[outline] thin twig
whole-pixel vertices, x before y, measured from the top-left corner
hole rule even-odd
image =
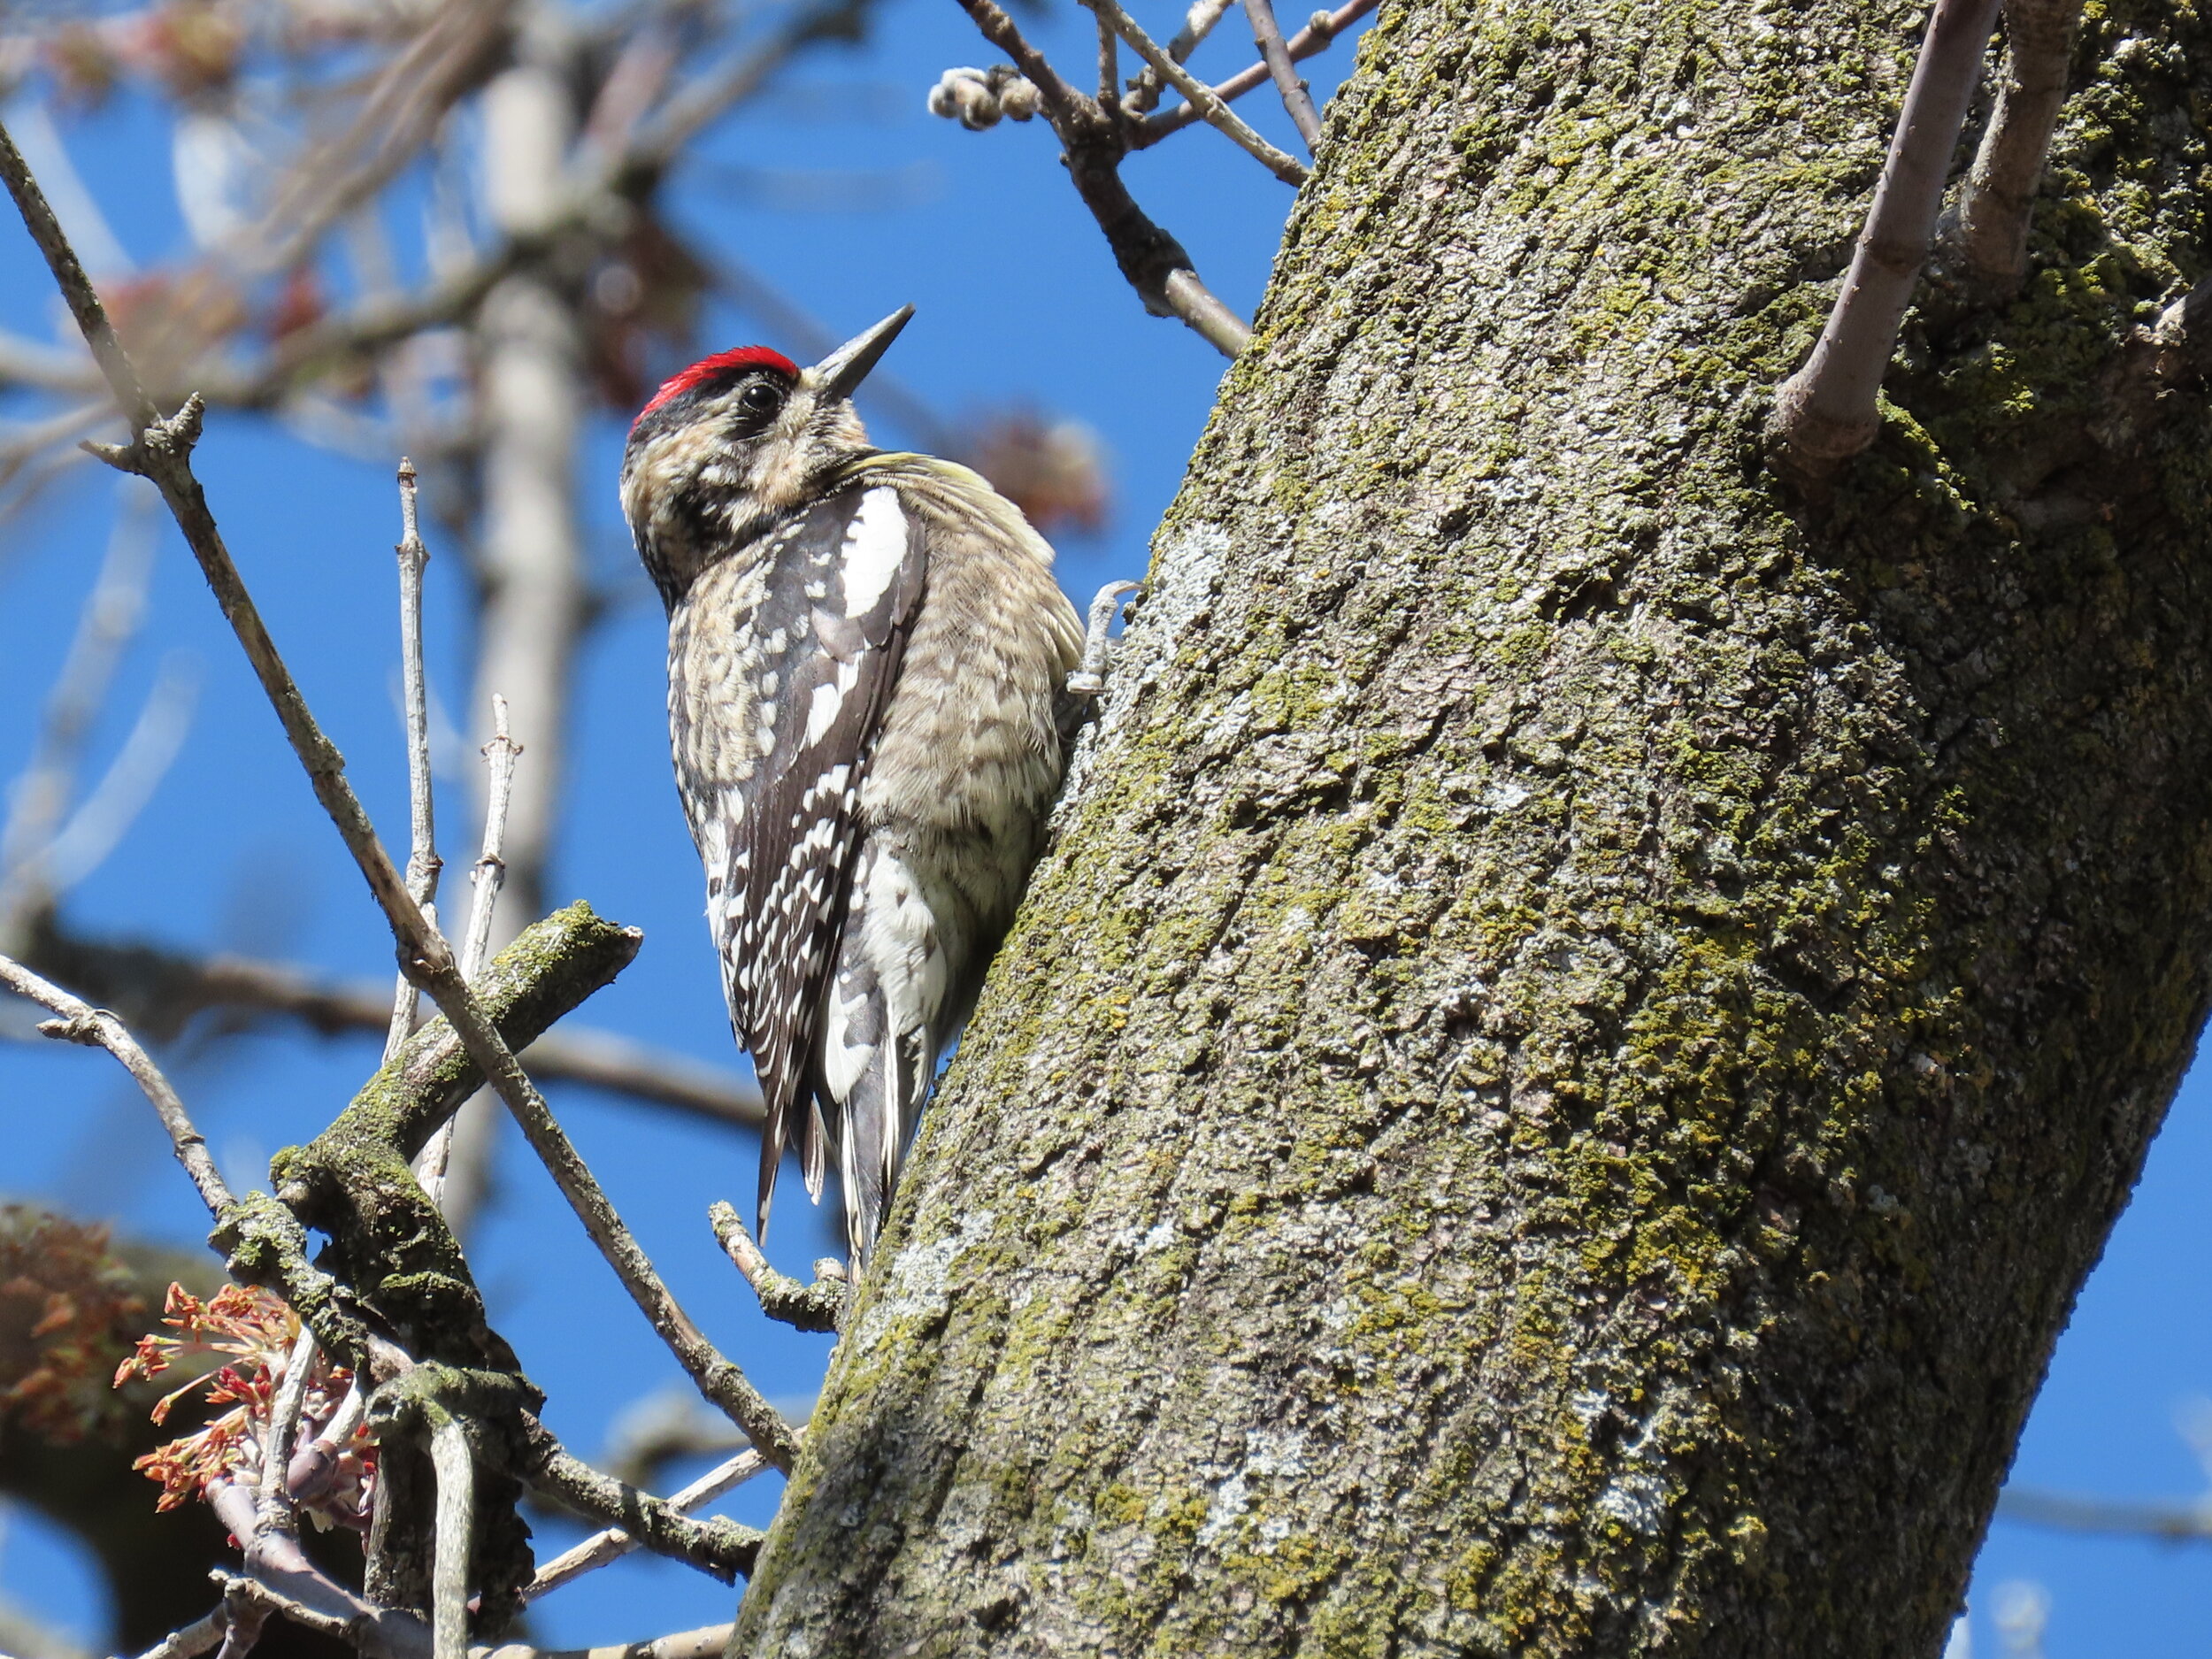
[[[148,478],[160,488],[303,766],[319,797],[388,917],[395,919],[402,947],[422,959],[422,972],[433,972],[451,955],[423,920],[344,774],[342,757],[319,728],[234,566],[189,466],[189,452],[198,435],[204,406],[195,398],[173,419],[164,420],[150,402],[88,279],[4,127],[0,127],[0,173],[130,425],[134,442],[125,449],[103,445],[94,452],[112,464]]]
[[[1112,27],[1103,15],[1094,17],[1097,31],[1098,104],[1111,117],[1117,112],[1120,95],[1118,41]]]
[[[457,1418],[441,1409],[432,1424],[430,1452],[436,1484],[432,1597],[433,1659],[466,1659],[468,1571],[473,1529],[474,1468],[466,1432]]]
[[[373,1659],[431,1659],[429,1632],[417,1617],[403,1609],[379,1608],[337,1582],[304,1555],[296,1538],[257,1526],[257,1509],[250,1491],[219,1478],[204,1487],[206,1502],[244,1548],[248,1590],[294,1621],[338,1637]],[[228,1590],[234,1575],[219,1573],[213,1576]]]
[[[994,0],[957,0],[985,38],[1008,55],[1036,87],[1048,119],[1062,146],[1071,180],[1105,237],[1123,275],[1155,315],[1178,317],[1231,358],[1238,355],[1251,337],[1248,326],[1203,286],[1180,243],[1147,215],[1130,194],[1118,170],[1130,146],[1129,123],[1110,119],[1099,105],[1068,84]]]
[[[321,1496],[337,1473],[340,1455],[360,1425],[365,1411],[366,1387],[357,1375],[336,1411],[318,1434],[295,1452],[287,1467],[287,1489],[292,1499],[305,1503]]]
[[[430,763],[427,692],[422,636],[423,574],[429,556],[418,530],[417,473],[411,460],[403,457],[397,472],[403,534],[395,550],[398,560],[404,718],[406,727],[411,847],[405,876],[407,889],[419,906],[427,906],[435,900],[442,865],[435,849],[434,803]],[[388,1060],[414,1027],[419,991],[407,975],[399,975],[384,1057]]]
[[[224,1601],[227,1620],[218,1659],[244,1659],[254,1648],[273,1610],[261,1600],[242,1590],[234,1580],[225,1586]]]
[[[719,1659],[731,1641],[734,1624],[722,1624],[619,1646],[565,1650],[538,1649],[518,1644],[471,1649],[471,1659]]]
[[[2212,1541],[2212,1505],[2102,1499],[2009,1487],[2000,1495],[1996,1515],[2001,1519],[2082,1532],[2155,1538],[2174,1542]]]
[[[1868,217],[1838,297],[1808,363],[1778,388],[1773,434],[1778,464],[1801,479],[1816,481],[1871,443],[1879,428],[1878,393],[1930,246],[1953,153],[1986,54],[1998,0],[1937,0]]]
[[[1166,46],[1167,53],[1178,64],[1187,63],[1197,46],[1203,41],[1227,10],[1228,0],[1192,0],[1183,24]],[[1124,106],[1132,114],[1144,114],[1155,109],[1166,83],[1149,65],[1141,72],[1133,82]]]
[[[1307,82],[1297,74],[1271,0],[1243,0],[1263,60],[1278,88],[1286,111],[1311,154],[1317,152],[1321,134],[1321,121]]]
[[[89,999],[120,1010],[128,1024],[158,1040],[203,1012],[265,1013],[298,1020],[320,1035],[387,1031],[390,998],[383,989],[363,982],[334,980],[290,964],[226,956],[199,958],[135,942],[98,941],[46,930],[34,937],[33,970],[81,987]],[[729,1070],[611,1033],[564,1023],[522,1051],[533,1076],[578,1082],[726,1125],[757,1129],[762,1121],[760,1099],[753,1083]]]
[[[524,751],[510,736],[508,706],[503,695],[492,697],[494,729],[492,739],[484,746],[488,783],[481,849],[472,871],[472,902],[461,962],[464,976],[473,983],[488,958],[494,917],[507,868],[502,854],[517,757]]]
[[[221,1641],[227,1624],[227,1608],[221,1603],[197,1620],[172,1632],[157,1644],[138,1655],[138,1659],[195,1659],[216,1647]]]
[[[488,785],[480,852],[472,872],[472,898],[460,961],[462,976],[471,984],[477,982],[488,956],[497,902],[507,868],[503,855],[516,759],[522,749],[510,736],[505,698],[493,696],[494,738],[483,748],[488,767]],[[417,1159],[417,1173],[433,1203],[443,1203],[449,1163],[460,1118],[457,1114],[441,1126]]]
[[[2006,44],[1996,104],[1960,198],[1955,238],[1959,272],[1987,303],[2010,297],[2024,278],[2032,204],[2066,89],[2074,39],[2080,15],[2080,0],[2004,0]]]
[[[288,1356],[272,1409],[270,1432],[264,1449],[257,1496],[261,1509],[272,1525],[288,1527],[294,1524],[289,1472],[294,1449],[293,1444],[319,1348],[312,1332],[303,1326]]]
[[[526,1414],[524,1432],[529,1448],[530,1466],[517,1471],[534,1491],[580,1515],[619,1528],[639,1540],[641,1546],[690,1564],[726,1580],[750,1571],[764,1534],[719,1517],[697,1521],[683,1515],[672,1504],[596,1471],[562,1448],[554,1436]]]
[[[1316,15],[1314,21],[1288,40],[1286,49],[1294,63],[1325,51],[1345,30],[1373,11],[1380,0],[1350,0],[1333,12]],[[1198,105],[1186,102],[1170,110],[1148,115],[1132,134],[1133,148],[1145,149],[1202,119]],[[1212,92],[1223,104],[1230,103],[1264,84],[1271,78],[1268,65],[1262,61],[1213,86]]]
[[[718,1354],[678,1304],[469,989],[449,944],[414,902],[344,774],[342,757],[319,729],[243,585],[188,462],[203,411],[196,398],[169,421],[152,409],[79,261],[4,127],[0,127],[0,173],[129,419],[136,438],[127,449],[104,449],[102,458],[152,479],[162,491],[334,824],[399,941],[404,967],[434,998],[472,1060],[498,1092],[583,1225],[635,1302],[705,1395],[729,1414],[779,1468],[788,1469],[796,1448],[792,1431],[735,1365]]]
[[[828,1257],[815,1263],[816,1279],[810,1286],[773,1268],[733,1206],[724,1201],[710,1205],[709,1214],[711,1227],[729,1258],[752,1288],[766,1317],[804,1332],[825,1333],[837,1330],[851,1298],[851,1286],[843,1264]]]
[[[111,764],[45,846],[37,870],[50,896],[66,891],[98,868],[140,817],[180,750],[188,730],[197,694],[197,673],[186,654],[173,651],[165,657],[137,717]]]
[[[1206,287],[1193,269],[1185,266],[1171,272],[1163,283],[1163,295],[1170,309],[1226,357],[1234,359],[1248,347],[1253,334],[1251,326]]]
[[[4,956],[0,956],[0,984],[60,1016],[40,1025],[41,1032],[58,1039],[104,1048],[124,1066],[154,1107],[170,1137],[173,1148],[211,1214],[219,1217],[234,1200],[188,1112],[168,1080],[120,1020],[54,986]]]
[[[1171,59],[1115,0],[1082,0],[1084,4],[1111,22],[1116,30],[1141,57],[1198,109],[1200,115],[1280,178],[1294,186],[1303,185],[1308,170],[1293,157],[1273,146],[1234,113],[1211,89]]]
[[[639,1541],[621,1527],[609,1527],[593,1535],[541,1567],[534,1579],[520,1594],[526,1604],[641,1548]],[[769,1466],[757,1451],[749,1448],[727,1459],[665,1500],[671,1508],[687,1515],[757,1476]]]

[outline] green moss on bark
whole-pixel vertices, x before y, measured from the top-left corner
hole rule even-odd
[[[1823,503],[1793,498],[1763,471],[1758,437],[1772,389],[1809,349],[1863,211],[1923,19],[1905,6],[1404,3],[1379,18],[1293,219],[1269,298],[1156,543],[1153,582],[1063,827],[938,1102],[741,1618],[748,1654],[1926,1654],[1938,1646],[2049,1343],[2128,1187],[2202,1017],[2212,926],[2212,624],[2200,600],[2210,432],[2194,391],[2140,419],[2113,377],[2134,331],[2200,273],[2208,42],[2185,5],[2092,7],[2020,300],[1987,314],[1932,284],[1900,342],[1881,439]]]

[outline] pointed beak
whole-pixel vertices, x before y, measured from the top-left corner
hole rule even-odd
[[[808,377],[816,382],[818,398],[825,403],[849,396],[870,373],[914,314],[914,307],[910,303],[864,333],[844,344],[808,371]]]

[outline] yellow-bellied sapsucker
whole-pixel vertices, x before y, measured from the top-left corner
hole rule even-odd
[[[834,1150],[856,1265],[872,1248],[939,1054],[964,1018],[1025,887],[1061,776],[1067,678],[1081,656],[1085,632],[1051,574],[1053,551],[1013,505],[970,469],[932,457],[872,448],[849,398],[912,313],[909,306],[806,371],[757,346],[710,357],[666,382],[632,426],[621,475],[621,499],[642,558],[670,612],[668,707],[677,781],[706,876],[708,913],[735,1035],[754,1057],[766,1110],[758,1204],[764,1231],[782,1152],[795,1140],[814,1197]]]

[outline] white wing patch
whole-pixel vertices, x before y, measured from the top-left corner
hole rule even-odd
[[[808,746],[818,744],[834,720],[843,700],[840,687],[833,682],[815,686],[810,697],[805,741]]]
[[[849,617],[858,617],[872,610],[880,600],[908,554],[908,525],[896,489],[881,486],[867,491],[847,529],[841,551],[844,612]]]

